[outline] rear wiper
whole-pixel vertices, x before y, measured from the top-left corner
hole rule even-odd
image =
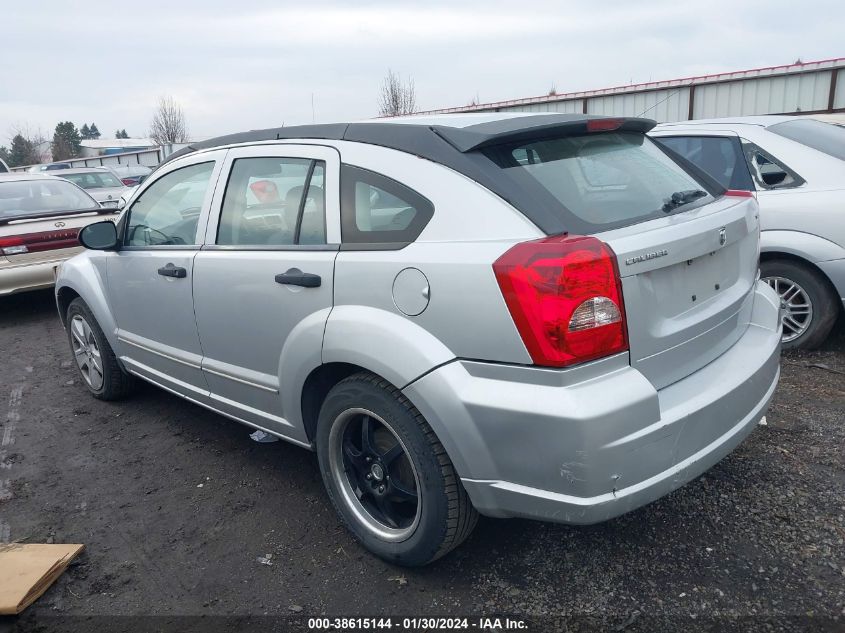
[[[662,206],[662,210],[667,213],[679,207],[692,202],[700,198],[709,195],[704,191],[699,189],[697,190],[685,190],[672,193],[671,195]]]

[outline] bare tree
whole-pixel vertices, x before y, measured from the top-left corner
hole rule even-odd
[[[381,116],[395,116],[411,114],[416,110],[416,99],[413,79],[409,77],[404,84],[399,74],[388,69],[388,73],[382,83],[379,95],[379,111]]]
[[[176,143],[185,143],[188,139],[188,132],[186,118],[182,107],[170,96],[161,96],[151,124],[149,135],[155,142],[161,145]]]

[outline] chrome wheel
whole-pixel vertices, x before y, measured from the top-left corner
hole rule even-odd
[[[104,380],[102,358],[91,327],[83,317],[77,314],[72,319],[70,325],[72,348],[75,359],[83,378],[92,390],[98,391],[102,388]]]
[[[334,421],[329,436],[329,470],[344,502],[363,526],[371,533],[384,540],[396,542],[405,540],[411,536],[419,523],[421,514],[421,504],[419,478],[403,442],[387,422],[372,412],[360,407],[343,411]]]
[[[795,340],[807,331],[813,321],[813,307],[811,299],[805,289],[794,281],[783,277],[775,276],[762,279],[779,295],[784,311],[782,319],[783,325],[783,331],[782,342],[788,342]]]

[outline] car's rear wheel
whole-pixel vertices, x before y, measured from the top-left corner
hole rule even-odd
[[[66,318],[68,338],[76,366],[84,383],[94,397],[105,400],[118,400],[128,395],[134,385],[133,378],[122,370],[115,355],[96,320],[88,307],[81,298],[76,298],[69,305]]]
[[[443,447],[421,414],[397,389],[381,378],[368,373],[359,373],[342,380],[329,392],[321,409],[316,436],[319,461],[324,482],[333,504],[349,529],[370,551],[391,562],[412,566],[424,565],[442,556],[465,540],[477,521],[477,515]]]
[[[825,340],[834,324],[838,314],[838,304],[827,282],[809,267],[801,263],[783,259],[766,260],[761,263],[761,278],[772,287],[779,296],[784,307],[782,344],[784,348],[796,348],[813,349]]]

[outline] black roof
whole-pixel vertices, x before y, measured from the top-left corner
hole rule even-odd
[[[461,115],[444,116],[444,125],[432,124],[429,117],[425,123],[394,123],[386,121],[308,125],[263,129],[227,135],[194,143],[170,155],[161,164],[193,152],[227,145],[286,139],[318,139],[351,141],[376,145],[398,150],[442,164],[478,182],[504,199],[521,211],[546,234],[555,234],[570,230],[561,214],[560,203],[551,196],[545,197],[536,192],[530,193],[516,183],[502,177],[501,169],[491,170],[492,163],[478,150],[505,143],[530,141],[551,136],[585,134],[589,120],[615,118],[621,123],[613,129],[645,133],[657,124],[651,119],[606,117],[577,114],[531,114],[524,116],[503,118],[461,127],[445,124],[447,120]]]

